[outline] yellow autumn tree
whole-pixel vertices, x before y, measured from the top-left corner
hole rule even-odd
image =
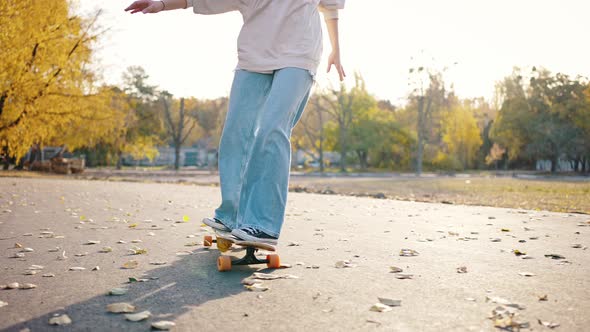
[[[10,155],[19,158],[25,154],[31,145],[67,145],[71,150],[84,146],[90,146],[106,135],[112,133],[114,124],[120,121],[121,113],[112,108],[112,89],[95,85],[96,75],[90,69],[93,44],[100,34],[95,32],[99,11],[94,17],[86,18],[70,14],[68,0],[37,1],[33,0],[1,0],[0,5],[0,147]]]
[[[443,131],[442,141],[446,146],[448,154],[450,158],[459,161],[463,169],[469,168],[474,164],[478,150],[482,144],[481,134],[472,110],[465,106],[458,105],[443,115],[442,122],[442,133]],[[441,155],[436,158],[441,160]]]

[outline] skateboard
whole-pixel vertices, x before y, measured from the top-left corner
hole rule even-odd
[[[266,256],[266,259],[260,259],[254,254],[259,250],[264,250],[272,252],[276,252],[276,248],[272,245],[248,241],[242,241],[227,232],[223,232],[218,230],[214,230],[215,234],[215,239],[210,235],[204,236],[203,243],[204,247],[211,247],[213,243],[216,243],[218,249],[221,253],[228,251],[234,244],[247,250],[245,256],[239,259],[232,259],[232,257],[228,255],[220,255],[217,260],[217,267],[220,272],[230,271],[232,266],[239,265],[266,264],[268,268],[280,268],[280,259],[278,254],[270,254]]]

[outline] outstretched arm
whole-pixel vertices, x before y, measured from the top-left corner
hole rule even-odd
[[[320,0],[319,9],[322,13],[326,22],[326,24],[331,42],[332,50],[328,60],[328,66],[327,71],[328,73],[333,65],[339,74],[340,81],[342,81],[346,75],[340,61],[340,49],[339,40],[338,19],[339,15],[338,10],[344,8],[345,0]]]
[[[138,12],[147,13],[157,13],[161,11],[166,10],[184,9],[192,6],[192,0],[163,0],[159,1],[147,0],[140,0],[133,2],[130,6],[125,9],[125,11],[131,11],[131,15]]]
[[[342,81],[346,75],[343,68],[341,64],[340,55],[339,37],[338,24],[338,18],[334,19],[326,19],[326,23],[331,43],[332,51],[328,59],[328,65],[327,72],[330,72],[332,65],[335,67],[339,75],[340,81]]]

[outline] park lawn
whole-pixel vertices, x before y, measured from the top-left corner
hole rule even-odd
[[[590,214],[590,181],[536,180],[494,177],[446,178],[422,178],[418,179],[396,178],[312,178],[303,177],[291,179],[291,186],[302,186],[314,191],[329,189],[339,194],[372,195],[383,192],[388,198],[429,202],[449,202],[454,204],[477,205],[563,212],[578,212]]]

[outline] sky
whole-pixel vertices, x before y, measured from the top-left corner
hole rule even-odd
[[[449,67],[444,76],[447,82],[452,83],[458,96],[465,98],[483,97],[491,100],[495,83],[512,72],[513,67],[529,68],[535,66],[575,76],[590,77],[590,45],[588,41],[590,1],[584,0],[445,0],[347,0],[345,9],[340,11],[340,28],[341,60],[348,77],[345,82],[349,86],[354,84],[354,72],[360,73],[365,80],[367,89],[379,99],[387,99],[397,105],[403,105],[410,90],[409,68],[423,64],[439,69]],[[208,16],[194,14],[191,9],[160,12],[156,14],[131,14],[123,10],[134,1],[128,0],[74,0],[77,13],[87,14],[103,9],[99,24],[109,30],[97,45],[96,61],[101,66],[104,82],[120,85],[122,74],[129,65],[142,66],[150,77],[149,82],[179,97],[215,98],[228,95],[237,61],[236,41],[242,22],[241,16],[237,12]],[[336,71],[326,72],[326,60],[331,48],[325,31],[324,36],[324,53],[318,72],[319,87],[338,84]]]

